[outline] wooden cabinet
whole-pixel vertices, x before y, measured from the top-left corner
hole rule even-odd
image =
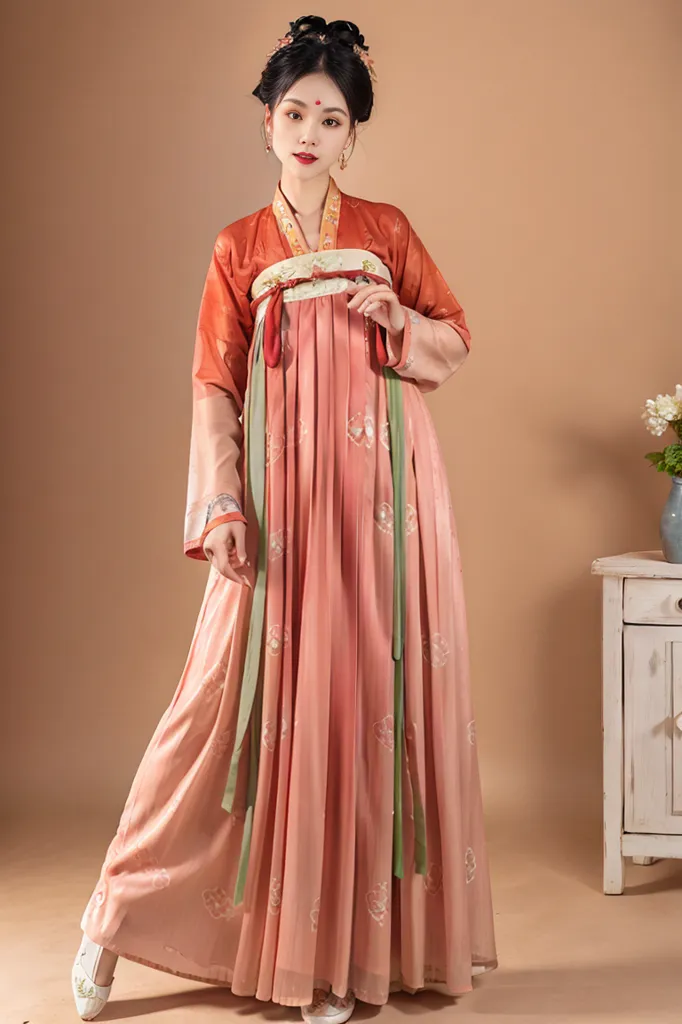
[[[598,559],[592,564],[592,572],[603,576],[602,703],[604,799],[604,893],[622,894],[624,886],[624,857],[629,856],[641,864],[662,857],[682,857],[682,564],[667,563],[660,551],[630,553]]]

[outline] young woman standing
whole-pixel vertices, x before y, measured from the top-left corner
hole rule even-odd
[[[184,551],[212,565],[181,682],[144,755],[82,921],[83,940],[74,965],[73,984],[80,1016],[91,1020],[107,1002],[117,955],[178,975],[230,987],[236,994],[301,1007],[304,1019],[348,1020],[356,998],[383,1005],[392,991],[434,988],[456,995],[472,989],[472,974],[497,966],[469,675],[468,640],[459,549],[444,463],[424,395],[446,381],[465,360],[471,340],[462,310],[402,209],[344,193],[329,172],[339,157],[341,170],[372,107],[374,72],[356,25],[309,16],[294,22],[270,55],[254,94],[264,103],[267,145],[282,163],[273,202],[224,228],[217,236],[201,302],[193,363],[193,417]]]

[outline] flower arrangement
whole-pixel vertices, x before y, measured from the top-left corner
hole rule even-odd
[[[656,436],[661,436],[669,426],[674,430],[679,440],[668,445],[661,451],[647,453],[645,457],[656,467],[659,472],[666,472],[672,477],[682,477],[682,385],[677,384],[675,395],[659,395],[654,399],[648,399],[643,408],[642,417],[645,421],[647,429]]]

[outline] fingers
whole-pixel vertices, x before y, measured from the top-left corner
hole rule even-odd
[[[240,559],[234,549],[228,550],[227,545],[221,546],[216,550],[205,544],[204,548],[210,562],[217,571],[226,578],[242,586],[247,586],[252,589],[252,585],[245,570],[240,570],[239,565],[250,565],[244,549]]]
[[[245,541],[245,533],[242,531],[236,538],[235,546],[233,550],[236,558],[240,565],[249,564],[247,556]]]
[[[226,578],[242,586],[246,586],[252,589],[252,585],[245,573],[239,571],[232,565],[227,557],[223,557],[216,555],[211,561],[215,568]]]
[[[228,579],[233,581],[242,586],[247,586],[251,589],[251,584],[247,577],[239,573],[230,565],[229,561],[225,561],[220,565],[216,565],[216,567],[220,573]]]
[[[348,308],[359,308],[366,299],[375,297],[377,293],[383,293],[389,295],[395,295],[388,285],[380,284],[372,284],[361,286],[353,285],[347,289],[349,292],[353,293],[353,297],[348,301]]]

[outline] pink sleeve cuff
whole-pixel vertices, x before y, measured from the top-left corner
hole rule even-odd
[[[412,312],[407,306],[402,306],[404,312],[405,322],[401,338],[391,337],[387,332],[386,339],[386,351],[387,359],[385,364],[397,372],[404,368],[409,358],[411,346],[411,326],[410,313]]]
[[[246,524],[247,521],[243,514],[238,512],[231,512],[219,516],[211,520],[206,526],[200,538],[196,540],[187,542],[184,546],[184,554],[195,559],[208,561],[207,557],[203,549],[203,545],[207,535],[214,528],[227,522],[238,521]]]

